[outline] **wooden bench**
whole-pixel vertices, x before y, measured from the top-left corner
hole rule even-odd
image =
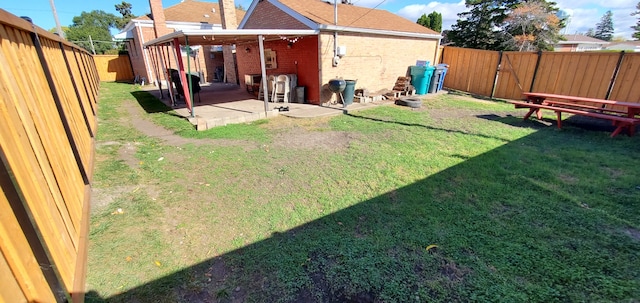
[[[517,108],[528,108],[529,112],[523,117],[526,121],[534,112],[539,120],[542,116],[539,109],[546,109],[556,112],[558,129],[562,127],[561,113],[565,112],[570,114],[579,115],[608,120],[617,128],[612,132],[611,137],[615,136],[626,129],[629,136],[634,136],[636,125],[640,124],[640,118],[636,117],[640,112],[640,104],[607,100],[540,93],[524,93],[527,98],[527,102],[519,101],[507,101],[513,104]],[[603,107],[608,105],[617,106],[627,109],[621,110]],[[624,113],[626,116],[619,115]]]

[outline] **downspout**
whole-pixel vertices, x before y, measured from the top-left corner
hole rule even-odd
[[[442,52],[441,55],[438,59],[438,54],[440,51],[440,45],[442,37],[437,40],[436,47],[434,57],[434,61],[433,59],[434,64],[433,64],[434,66],[438,64],[438,63],[442,63],[442,54],[443,56]],[[443,51],[444,53],[444,48]],[[438,60],[439,59],[441,60]],[[441,62],[438,62],[439,61]]]
[[[332,62],[332,66],[337,68],[338,64],[338,45],[337,41],[338,35],[337,29],[334,32],[333,38],[334,42],[334,56]],[[334,24],[337,28],[338,23],[338,18],[337,1],[339,0],[334,0]]]
[[[150,69],[149,70],[150,66],[149,61],[146,50],[144,47],[144,43],[145,43],[142,31],[141,30],[141,25],[138,23],[136,27],[138,28],[140,38],[141,42],[141,48],[143,56],[145,63],[145,65],[148,75],[151,75],[152,73]]]

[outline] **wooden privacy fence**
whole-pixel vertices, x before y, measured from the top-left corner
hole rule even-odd
[[[134,76],[132,67],[130,59],[128,55],[95,55],[93,56],[98,73],[101,81],[130,81],[134,80]]]
[[[445,87],[485,96],[509,99],[523,99],[522,92],[538,92],[631,102],[640,102],[640,86],[633,84],[640,75],[640,54],[633,53],[591,52],[573,53],[561,52],[504,52],[445,47],[440,62],[450,64],[444,83]]]
[[[94,138],[96,130],[96,105],[99,83],[98,74],[92,56],[80,48],[5,11],[0,9],[0,36],[1,40],[0,63],[0,224],[0,302],[61,302],[70,299],[75,302],[83,301],[85,285],[90,188],[94,157]]]

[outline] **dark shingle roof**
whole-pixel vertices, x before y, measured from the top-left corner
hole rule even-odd
[[[338,3],[338,26],[391,31],[439,35],[439,33],[402,17],[385,10],[374,9]],[[321,25],[334,25],[334,4],[318,0],[277,0],[281,3],[314,22]]]

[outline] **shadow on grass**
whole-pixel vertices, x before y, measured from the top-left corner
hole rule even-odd
[[[636,189],[640,175],[638,153],[638,138],[610,138],[604,133],[557,132],[542,130],[465,161],[422,180],[320,218],[266,239],[191,266],[168,276],[144,284],[109,298],[101,298],[94,292],[87,293],[87,302],[371,302],[484,302],[631,301],[640,297],[640,279],[636,265],[640,255],[640,241],[628,235],[625,231],[640,228],[640,190]],[[499,118],[485,115],[486,119],[519,126],[516,117]],[[607,169],[615,169],[622,177],[608,177]],[[434,243],[438,247],[425,249]]]
[[[414,123],[409,123],[382,119],[370,117],[349,113],[345,114],[346,115],[355,118],[360,119],[377,122],[389,123],[411,127],[417,127],[431,130],[442,131],[461,134],[480,137],[484,138],[493,139],[505,142],[508,141],[502,138],[480,134],[473,134],[466,132],[455,130],[443,128],[439,128],[427,125]]]
[[[566,119],[562,120],[562,124],[563,128],[572,128],[586,131],[603,132],[613,132],[616,128],[616,126],[612,125],[611,121],[589,117],[574,115]],[[522,117],[517,117],[510,115],[505,116],[505,117],[493,114],[487,115],[477,115],[476,117],[487,120],[495,121],[518,127],[526,127],[540,130],[549,127],[557,129],[557,120],[555,119],[544,118],[540,120],[533,118],[527,120],[523,120]],[[622,133],[625,134],[626,130]]]
[[[181,116],[176,114],[171,107],[167,105],[159,100],[154,96],[145,91],[132,91],[131,94],[145,111],[147,113],[165,113],[172,116],[183,118],[185,118]]]

